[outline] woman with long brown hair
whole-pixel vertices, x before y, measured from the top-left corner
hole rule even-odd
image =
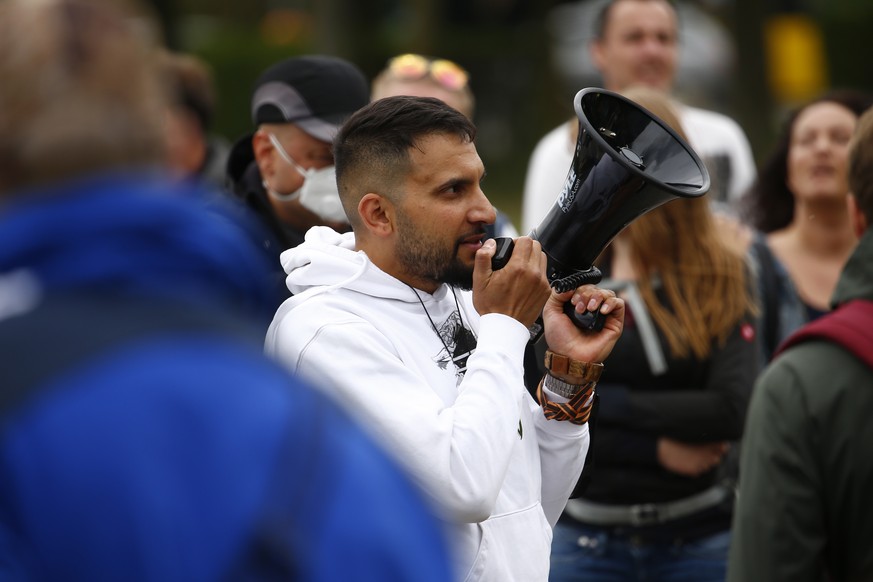
[[[722,470],[731,442],[740,438],[747,404],[757,368],[753,287],[742,254],[724,242],[715,224],[707,198],[674,200],[637,219],[615,239],[597,263],[607,277],[601,286],[611,286],[626,298],[628,308],[625,330],[609,359],[615,364],[602,376],[598,417],[592,441],[593,469],[589,486],[581,498],[570,501],[556,529],[553,545],[551,580],[630,580],[665,581],[694,579],[701,582],[724,579],[729,545],[733,488],[722,483]],[[624,94],[645,107],[683,135],[669,98],[652,90],[632,89]]]

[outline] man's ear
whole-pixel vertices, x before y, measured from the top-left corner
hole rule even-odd
[[[257,130],[252,138],[252,144],[255,160],[258,166],[261,176],[265,179],[273,174],[274,170],[274,154],[273,156],[274,147],[265,131]]]
[[[847,197],[848,201],[849,211],[852,227],[856,236],[860,238],[866,230],[868,226],[867,218],[861,210],[855,197],[851,192]]]
[[[395,230],[395,216],[396,216],[394,204],[387,198],[377,193],[369,192],[362,197],[358,205],[358,209],[359,215],[366,230],[376,237],[383,238],[390,236]]]

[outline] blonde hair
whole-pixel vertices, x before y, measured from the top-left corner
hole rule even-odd
[[[632,222],[620,236],[629,243],[640,292],[654,321],[666,338],[674,357],[687,357],[690,353],[701,360],[710,354],[714,341],[723,344],[740,319],[756,310],[743,257],[724,242],[718,232],[706,196],[692,199],[679,199],[666,203]],[[667,96],[653,89],[633,88],[622,93],[660,118],[678,134],[685,138],[675,107]],[[656,292],[659,283],[668,303],[660,301]]]
[[[60,180],[105,169],[159,164],[163,156],[163,115],[166,107],[163,92],[153,62],[147,16],[132,10],[133,6],[120,0],[4,0],[0,5],[0,139],[0,191]]]
[[[435,96],[442,92],[452,95],[452,103],[447,104],[454,107],[470,119],[473,119],[475,107],[475,99],[470,87],[467,83],[460,90],[451,90],[442,86],[428,75],[418,79],[400,79],[387,67],[381,71],[373,80],[371,84],[371,101],[392,96],[409,94],[408,87],[412,84],[420,89],[414,93],[419,96]]]

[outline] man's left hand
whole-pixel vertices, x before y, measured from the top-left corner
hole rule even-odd
[[[552,351],[580,361],[595,363],[602,363],[611,352],[623,329],[625,309],[624,301],[616,296],[613,291],[599,288],[593,285],[584,285],[575,290],[559,294],[553,291],[543,310],[544,331],[547,344]],[[602,331],[584,331],[576,326],[568,315],[564,313],[564,305],[568,300],[573,304],[577,312],[598,311],[606,317]]]

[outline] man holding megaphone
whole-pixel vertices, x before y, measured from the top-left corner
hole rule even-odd
[[[370,429],[405,466],[451,525],[458,579],[531,582],[547,580],[552,531],[581,470],[589,442],[587,422],[601,369],[623,328],[624,304],[613,292],[586,285],[560,293],[550,288],[546,256],[538,240],[520,236],[503,268],[491,268],[497,244],[485,240],[485,226],[495,220],[494,209],[480,188],[486,172],[474,146],[475,128],[467,118],[435,98],[393,97],[376,101],[354,114],[341,130],[334,145],[339,191],[354,233],[340,234],[322,226],[308,231],[305,243],[281,255],[292,297],[280,307],[268,332],[265,348],[292,369],[324,387]],[[541,316],[547,345],[546,373],[534,399],[524,387],[522,362],[531,327]],[[601,331],[584,331],[563,310],[568,300],[575,310],[599,312],[605,319]]]

